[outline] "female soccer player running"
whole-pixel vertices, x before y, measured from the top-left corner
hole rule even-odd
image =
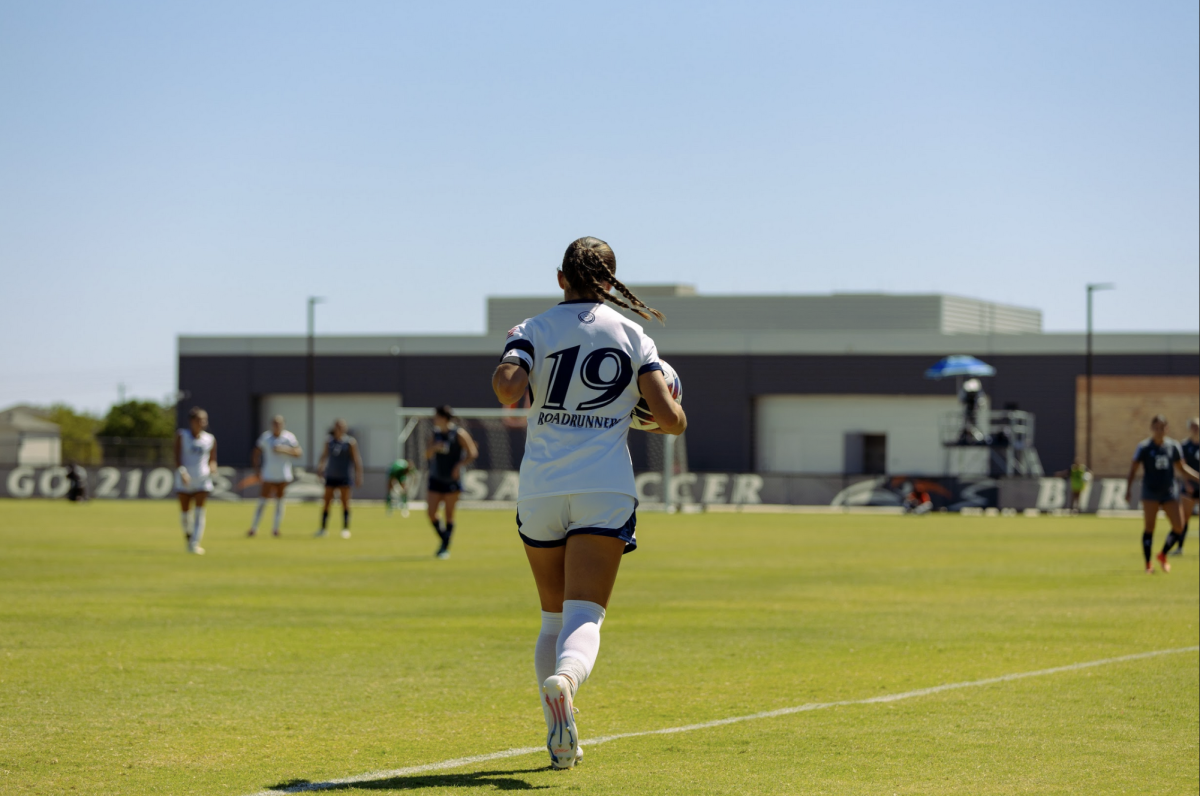
[[[205,506],[208,496],[213,490],[212,473],[217,469],[217,447],[215,437],[205,430],[208,425],[208,415],[204,409],[193,407],[189,412],[189,427],[178,430],[174,442],[174,453],[176,468],[175,487],[179,498],[181,510],[180,520],[189,553],[203,555],[205,551],[200,545],[205,527]],[[189,522],[189,510],[194,503],[195,509]]]
[[[1126,498],[1127,504],[1131,498],[1132,483],[1140,465],[1144,470],[1141,497],[1144,517],[1144,528],[1142,542],[1146,573],[1152,574],[1152,541],[1158,512],[1161,507],[1168,519],[1172,529],[1157,559],[1164,573],[1171,571],[1166,554],[1183,533],[1175,472],[1184,478],[1199,479],[1200,474],[1184,463],[1182,451],[1178,442],[1165,436],[1167,421],[1163,415],[1156,415],[1151,422],[1152,436],[1142,441],[1136,449],[1127,481]]]
[[[470,465],[478,456],[478,448],[468,432],[457,425],[451,408],[446,404],[435,409],[434,430],[430,443],[426,449],[426,458],[429,463],[427,502],[428,516],[440,539],[440,546],[435,555],[440,559],[449,558],[449,548],[454,528],[455,508],[462,488],[460,479],[463,468]],[[444,526],[438,517],[439,506],[444,506]]]
[[[591,673],[599,650],[600,629],[623,554],[635,550],[636,490],[627,441],[631,412],[643,396],[662,432],[678,435],[686,429],[686,416],[669,394],[654,342],[635,324],[604,303],[608,300],[647,319],[663,315],[645,305],[615,278],[616,257],[607,243],[588,236],[569,245],[557,276],[565,301],[510,330],[501,363],[493,375],[493,390],[502,403],[512,405],[532,388],[533,399],[519,481],[517,525],[534,576],[542,611],[542,628],[535,647],[534,663],[548,732],[547,743],[553,768],[572,768],[581,756],[573,713],[573,701],[578,689]],[[608,294],[615,287],[629,303]]]

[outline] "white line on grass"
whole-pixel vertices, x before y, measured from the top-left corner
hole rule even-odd
[[[1167,655],[1200,651],[1200,645],[1181,648],[1152,651],[1072,664],[1033,671],[1016,673],[972,681],[946,684],[904,692],[861,699],[807,704],[752,714],[669,728],[616,734],[581,740],[581,745],[591,746],[621,739],[688,732],[743,722],[835,707],[887,703],[954,690],[1006,682]],[[546,752],[545,746],[515,748],[481,755],[458,758],[392,770],[372,772],[355,776],[301,784],[257,792],[251,796],[278,796],[286,794],[327,790],[337,787],[449,769],[501,759]]]

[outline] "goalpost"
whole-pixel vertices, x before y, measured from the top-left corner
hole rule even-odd
[[[495,503],[497,507],[508,506],[515,500],[515,480],[524,450],[528,408],[455,408],[455,419],[469,432],[479,448],[479,456],[472,468],[476,473],[471,483],[471,490],[464,490],[464,500],[478,505],[481,499],[468,497],[467,491],[478,492],[487,484],[487,493],[481,504]],[[675,512],[682,503],[677,488],[679,475],[687,472],[686,447],[682,436],[630,431],[629,446],[638,483],[642,507]],[[435,407],[398,407],[396,411],[396,458],[407,459],[420,471],[416,488],[423,494],[425,483],[426,448],[432,437]],[[660,482],[655,494],[649,494],[652,481]],[[479,470],[487,474],[485,478],[478,476]]]

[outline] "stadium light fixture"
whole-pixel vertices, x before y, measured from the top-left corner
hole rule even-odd
[[[306,374],[307,410],[307,438],[305,449],[307,467],[311,470],[313,466],[313,457],[315,442],[315,305],[327,301],[322,297],[309,296],[307,300],[307,343]]]
[[[1093,374],[1093,295],[1095,291],[1113,290],[1117,287],[1112,283],[1088,283],[1086,287],[1087,303],[1086,362],[1086,424],[1085,437],[1086,441],[1085,460],[1085,466],[1090,473],[1092,469],[1092,400],[1093,390],[1092,386]]]

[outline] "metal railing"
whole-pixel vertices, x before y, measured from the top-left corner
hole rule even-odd
[[[143,438],[97,437],[102,450],[102,464],[110,466],[174,466],[174,440],[170,438]]]

